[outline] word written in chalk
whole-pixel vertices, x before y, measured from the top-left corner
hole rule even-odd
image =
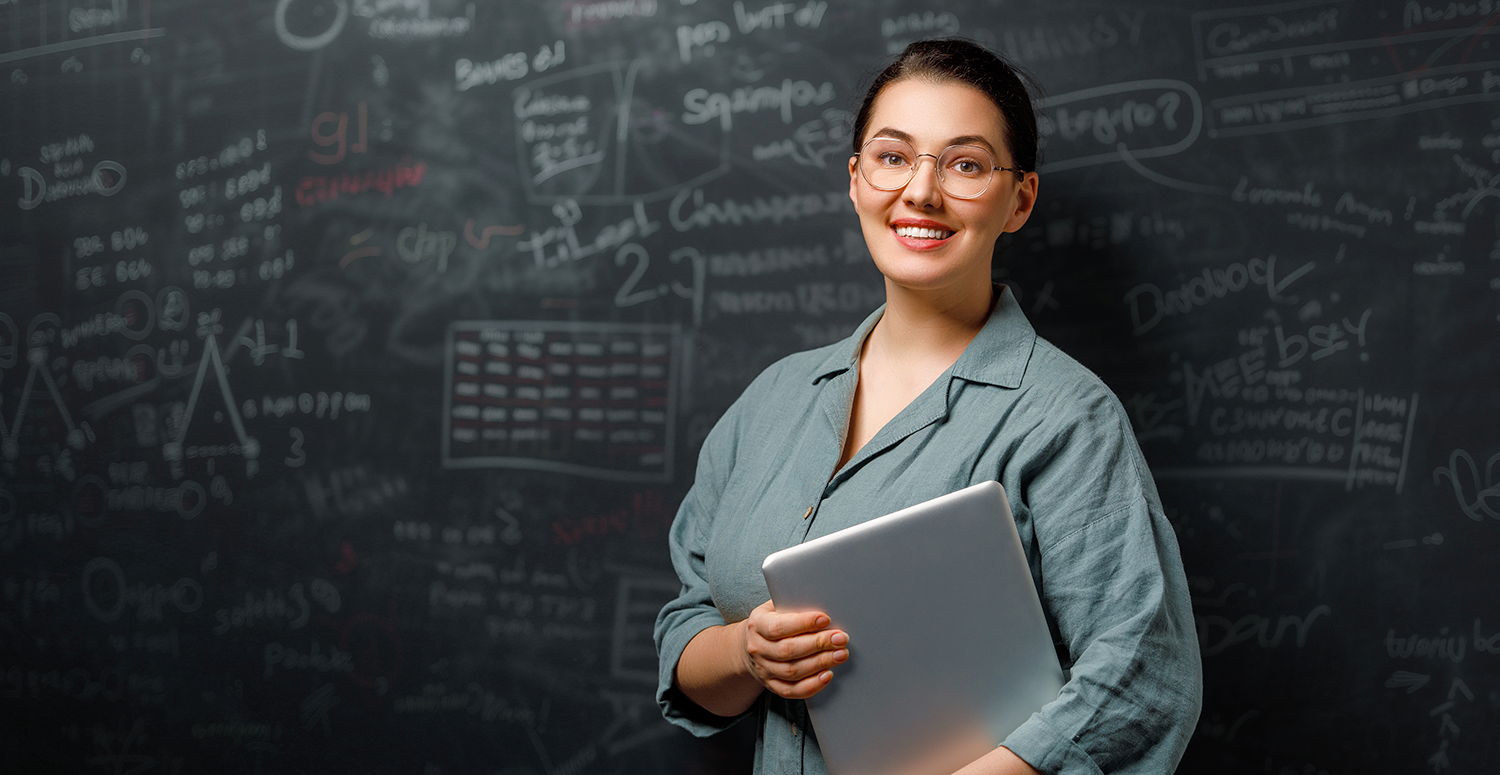
[[[457,245],[457,234],[451,231],[429,231],[425,222],[415,227],[406,227],[399,232],[396,242],[397,252],[403,260],[413,264],[428,260],[436,260],[438,272],[446,272],[448,259]]]
[[[1253,284],[1264,286],[1271,302],[1296,303],[1297,296],[1286,296],[1282,293],[1294,282],[1313,270],[1316,262],[1308,262],[1282,277],[1277,278],[1276,255],[1271,255],[1264,259],[1254,258],[1244,263],[1236,262],[1222,269],[1204,268],[1200,275],[1192,277],[1179,288],[1164,290],[1153,282],[1136,285],[1125,294],[1124,301],[1130,308],[1134,335],[1139,336],[1154,328],[1166,317],[1186,314],[1230,293],[1238,293]]]

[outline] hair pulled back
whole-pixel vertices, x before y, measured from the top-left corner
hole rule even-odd
[[[979,90],[994,103],[1004,117],[1005,143],[1014,158],[1014,165],[1024,171],[1035,171],[1038,159],[1038,131],[1031,93],[1038,90],[1035,80],[1002,57],[971,41],[953,38],[914,41],[887,67],[877,76],[867,91],[854,123],[852,141],[855,154],[861,150],[867,125],[875,100],[886,87],[898,81],[920,79],[935,82],[958,82]]]

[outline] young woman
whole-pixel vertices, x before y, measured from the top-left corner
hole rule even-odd
[[[1179,550],[1122,406],[1096,376],[1036,335],[1008,290],[990,281],[996,239],[1023,226],[1037,201],[1037,130],[1029,94],[1011,66],[972,42],[948,40],[915,42],[874,81],[856,120],[848,185],[867,245],[885,281],[886,304],[841,343],[786,357],[760,375],[712,430],[701,452],[695,479],[671,529],[671,553],[683,590],[659,615],[655,632],[660,662],[658,699],[667,719],[703,736],[753,712],[758,726],[756,773],[825,773],[803,701],[828,685],[859,646],[819,613],[781,614],[770,604],[759,565],[770,552],[984,481],[999,480],[1009,495],[1020,537],[1069,678],[1060,696],[962,773],[1161,773],[1173,771],[1194,728],[1201,704],[1201,667]],[[944,659],[945,623],[905,610],[913,628],[930,635],[933,662]]]

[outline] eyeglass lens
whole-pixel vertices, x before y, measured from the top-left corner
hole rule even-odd
[[[959,198],[970,198],[978,196],[986,190],[996,165],[991,155],[982,147],[967,145],[954,145],[945,149],[936,159],[938,182],[944,192]],[[921,160],[911,145],[901,140],[876,137],[867,142],[862,149],[858,163],[861,174],[871,186],[881,190],[894,190],[904,187],[913,177]]]

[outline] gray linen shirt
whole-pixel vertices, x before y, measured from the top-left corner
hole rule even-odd
[[[857,382],[859,347],[884,310],[876,310],[846,341],[786,357],[764,371],[719,421],[702,446],[695,478],[670,530],[670,555],[683,585],[679,596],[660,611],[654,633],[659,657],[658,700],[665,718],[699,736],[712,734],[739,720],[711,715],[673,685],[676,666],[687,643],[704,628],[742,620],[769,596],[759,565],[775,551],[980,482],[996,479],[1003,485],[1068,678],[1061,694],[1003,741],[1018,756],[1045,773],[1166,773],[1175,769],[1198,719],[1202,690],[1201,667],[1189,596],[1175,538],[1121,403],[1095,375],[1036,334],[1009,292],[998,286],[999,300],[984,327],[956,362],[836,473]],[[764,692],[751,709],[759,725],[755,773],[826,773],[803,703]],[[940,658],[943,621],[925,621],[914,611],[912,625],[934,633],[934,656]]]

